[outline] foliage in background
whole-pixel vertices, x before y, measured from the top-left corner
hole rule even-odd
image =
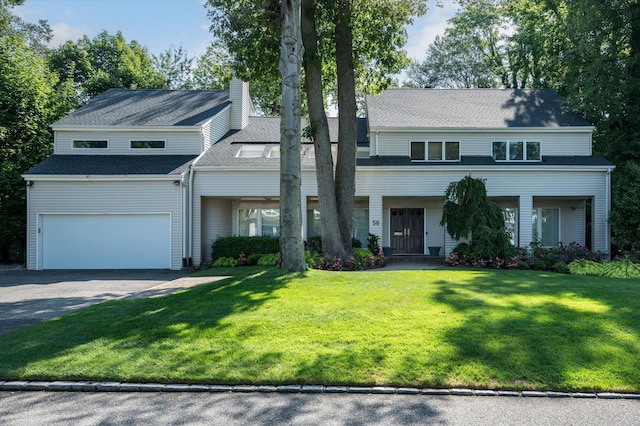
[[[171,47],[157,55],[152,55],[152,62],[154,69],[164,77],[168,89],[201,90],[220,90],[227,89],[232,76],[231,64],[232,58],[217,39],[208,46],[206,52],[199,56],[189,56],[188,52],[181,46],[177,48]],[[261,87],[251,85],[252,98],[260,99]]]
[[[23,262],[26,242],[26,189],[21,174],[48,156],[52,151],[52,134],[49,125],[72,108],[73,89],[69,82],[60,80],[48,69],[46,59],[46,45],[52,34],[46,23],[28,24],[11,13],[10,7],[23,2],[14,0],[0,2],[0,262]]]
[[[580,259],[569,263],[568,268],[571,274],[580,275],[586,275],[607,277],[614,278],[636,279],[640,278],[640,264],[635,263],[628,259],[625,259],[608,263],[600,263],[584,259]]]
[[[163,75],[154,69],[151,58],[146,48],[142,46],[136,41],[127,42],[120,31],[115,36],[104,31],[92,39],[85,35],[76,42],[68,41],[51,52],[49,59],[49,65],[52,71],[58,74],[61,81],[71,80],[75,83],[79,105],[83,104],[90,98],[112,88],[147,89],[163,89],[167,87]]]
[[[279,237],[263,236],[229,236],[227,237],[218,237],[212,244],[212,260],[215,261],[219,258],[224,257],[229,257],[237,260],[241,253],[248,257],[254,254],[261,254],[278,253],[279,249]]]

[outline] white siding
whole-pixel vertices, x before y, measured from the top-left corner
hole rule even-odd
[[[426,209],[426,222],[427,236],[426,234],[427,249],[431,246],[436,246],[443,247],[439,254],[444,256],[445,238],[445,231],[444,227],[440,226],[440,221],[442,217],[442,208],[437,209]]]
[[[248,118],[250,111],[250,106],[251,102],[249,94],[248,84],[236,78],[233,78],[230,83],[229,93],[229,97],[232,103],[231,110],[230,123],[231,129],[242,129],[248,125]]]
[[[63,131],[59,130],[55,132],[54,154],[79,155],[195,155],[201,154],[203,145],[201,128],[194,128],[187,131],[178,132],[172,131],[95,131]],[[108,140],[108,149],[72,149],[72,140]],[[165,149],[130,149],[130,140],[165,140]]]
[[[410,141],[460,141],[460,155],[465,156],[492,156],[492,141],[520,140],[527,141],[539,141],[541,145],[541,155],[591,155],[591,137],[589,132],[577,133],[556,132],[550,131],[545,133],[531,132],[507,132],[503,133],[479,132],[443,132],[439,133],[429,132],[404,133],[396,132],[380,132],[378,136],[379,144],[379,156],[410,156]],[[375,131],[372,135],[372,155],[375,155]]]
[[[182,223],[181,188],[169,181],[96,181],[74,182],[55,182],[37,181],[29,190],[29,203],[27,216],[28,226],[28,238],[27,266],[30,270],[36,268],[37,247],[39,246],[37,217],[41,214],[78,213],[100,214],[115,213],[171,213],[171,269],[178,269],[182,268]]]
[[[219,237],[232,235],[231,229],[232,221],[232,203],[230,200],[210,198],[202,198],[202,214],[201,216],[202,232],[201,248],[202,260],[208,263],[211,259],[211,245],[213,241]]]
[[[213,144],[222,138],[230,129],[230,120],[231,108],[226,108],[213,118],[209,124],[207,125],[208,129],[208,136],[205,140],[205,151]]]
[[[561,242],[566,245],[574,242],[584,246],[585,244],[585,229],[586,219],[584,207],[568,208],[565,207],[560,209],[560,214],[561,228],[560,232],[561,238]]]
[[[407,168],[372,168],[360,167],[356,174],[356,197],[369,198],[370,232],[381,236],[381,246],[388,246],[389,221],[388,212],[390,207],[422,207],[427,209],[427,248],[434,241],[442,241],[445,249],[441,254],[448,254],[457,243],[451,240],[439,223],[441,216],[442,197],[449,183],[459,180],[470,173],[474,177],[485,178],[489,197],[499,197],[520,208],[520,245],[528,245],[531,236],[531,211],[534,202],[539,205],[540,200],[551,200],[554,206],[565,209],[582,199],[594,198],[593,230],[594,250],[607,251],[606,240],[605,171],[565,170],[499,170],[439,169],[415,167]],[[202,197],[248,198],[263,199],[279,197],[279,172],[275,169],[250,171],[197,171],[195,183],[195,203]],[[584,229],[584,214],[564,212],[562,218],[562,236],[571,236],[572,240],[580,242],[578,234]],[[302,175],[302,197],[317,197],[317,186],[314,171],[304,171]],[[200,239],[202,235],[199,230],[194,233],[194,239]],[[198,265],[198,254],[194,252],[194,263]],[[194,241],[196,247],[201,248],[201,241]],[[195,205],[194,214],[198,215],[199,207]],[[230,220],[235,227],[235,216]],[[574,219],[579,222],[571,223]]]
[[[513,197],[519,199],[521,204],[536,197],[552,197],[576,199],[594,197],[593,236],[593,250],[608,251],[606,240],[605,172],[571,171],[550,170],[546,171],[507,171],[439,170],[435,173],[415,168],[410,170],[392,169],[385,170],[360,168],[357,173],[356,195],[382,196],[385,201],[384,218],[383,244],[388,244],[387,238],[388,234],[387,199],[401,197],[442,197],[449,183],[460,179],[470,173],[474,177],[485,178],[489,197]],[[524,224],[531,222],[531,203],[528,208],[520,209],[520,245],[527,245],[531,237],[531,229]],[[450,250],[450,242],[446,242],[447,250]],[[556,206],[561,200],[554,200]],[[576,231],[570,231],[575,235]]]

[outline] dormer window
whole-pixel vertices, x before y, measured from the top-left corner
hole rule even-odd
[[[412,161],[460,161],[460,143],[457,141],[430,141],[426,142],[422,141],[411,141],[410,146],[411,151],[410,154]]]
[[[497,161],[540,161],[541,159],[540,142],[526,141],[494,141],[492,144],[492,157]]]
[[[165,149],[165,140],[130,140],[130,149]]]
[[[72,140],[72,149],[108,149],[108,140]]]

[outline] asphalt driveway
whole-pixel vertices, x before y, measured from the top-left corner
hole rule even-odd
[[[206,277],[192,278],[187,275],[192,271],[146,270],[64,270],[48,271],[0,270],[0,334],[5,334],[26,326],[45,320],[57,317],[81,308],[109,300],[131,297],[159,297],[184,288],[218,279],[218,277]]]

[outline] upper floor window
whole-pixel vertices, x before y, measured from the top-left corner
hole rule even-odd
[[[130,149],[165,149],[165,140],[130,140]]]
[[[72,145],[72,149],[108,149],[108,140],[73,140]]]
[[[460,161],[460,143],[457,141],[431,141],[427,142],[419,141],[411,141],[411,161]]]
[[[525,141],[494,141],[492,144],[492,157],[497,161],[540,161],[541,157],[540,142]]]

